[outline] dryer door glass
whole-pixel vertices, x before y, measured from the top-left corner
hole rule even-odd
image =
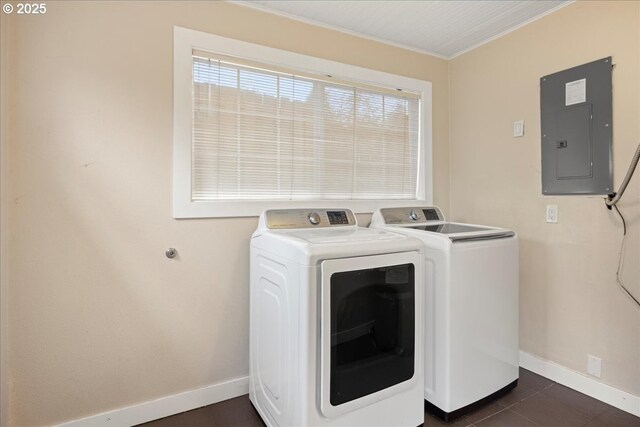
[[[333,273],[330,282],[330,320],[331,344],[330,367],[330,402],[334,407],[411,379],[414,373],[415,343],[415,268],[413,263],[393,266]]]

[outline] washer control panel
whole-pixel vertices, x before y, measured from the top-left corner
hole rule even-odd
[[[438,207],[408,207],[406,208],[386,208],[380,209],[380,212],[385,224],[406,224],[432,222],[442,222],[446,220]]]
[[[307,217],[309,223],[313,225],[317,225],[320,224],[321,219],[320,215],[316,212],[311,212]]]
[[[264,212],[265,223],[268,229],[313,228],[336,227],[345,226],[357,226],[356,219],[352,211],[348,209],[289,209],[287,210],[268,210]]]

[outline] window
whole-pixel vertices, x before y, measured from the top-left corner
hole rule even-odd
[[[263,209],[308,206],[319,207],[348,207],[357,212],[370,212],[377,207],[406,204],[416,200],[430,201],[430,128],[430,83],[304,56],[175,27],[174,55],[174,217],[249,216],[259,214]]]

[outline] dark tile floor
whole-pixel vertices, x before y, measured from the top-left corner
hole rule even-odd
[[[466,426],[489,427],[566,427],[580,426],[593,427],[640,427],[640,418],[634,416],[526,370],[520,368],[520,379],[517,387],[507,395],[496,401],[491,402],[458,419],[446,424],[430,414],[425,414],[425,426],[438,426],[461,427]],[[147,427],[215,427],[237,426],[258,427],[264,424],[248,399],[247,395],[140,425]]]

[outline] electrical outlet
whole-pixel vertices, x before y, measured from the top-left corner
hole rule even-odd
[[[549,223],[558,223],[558,206],[556,205],[547,205],[546,208],[546,222]]]
[[[601,378],[601,367],[602,359],[591,355],[588,355],[588,363],[587,368],[588,374],[598,378]]]

